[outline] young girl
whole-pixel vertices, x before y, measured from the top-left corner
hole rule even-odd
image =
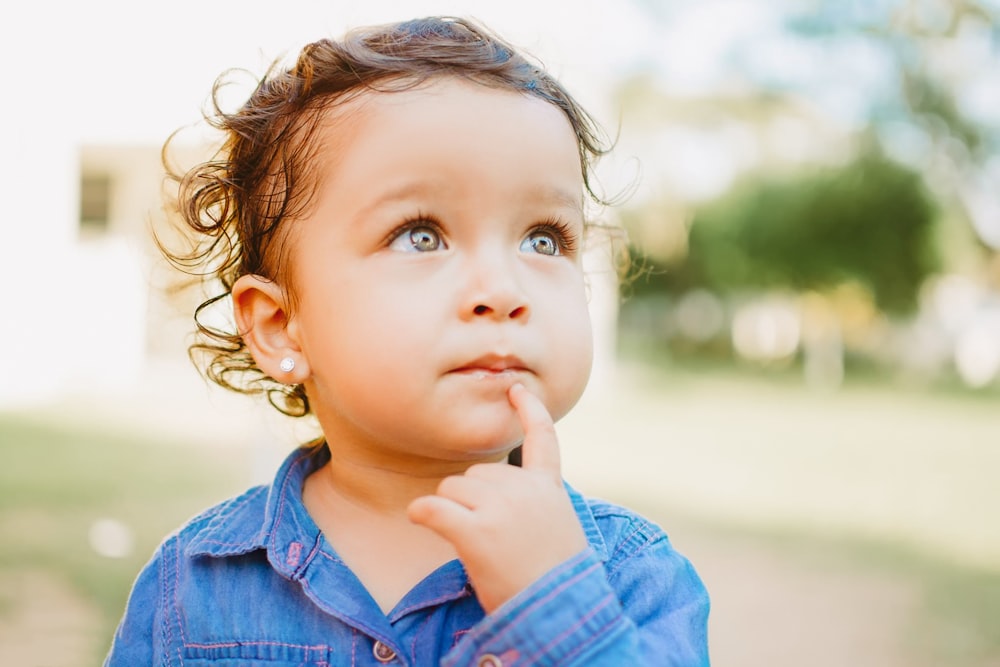
[[[586,234],[584,198],[593,196],[587,173],[602,147],[588,116],[552,77],[478,25],[458,19],[425,19],[349,33],[342,42],[323,40],[305,47],[292,68],[267,75],[239,111],[214,118],[228,139],[217,158],[179,177],[179,213],[201,241],[193,253],[169,255],[186,266],[199,265],[221,292],[201,307],[231,297],[238,331],[228,333],[201,326],[211,377],[230,389],[264,392],[286,413],[315,416],[323,438],[289,455],[272,482],[209,510],[167,539],[137,579],[106,665],[477,665],[483,667],[543,665],[707,665],[707,595],[699,578],[658,527],[622,508],[583,497],[563,483],[553,423],[567,413],[585,389],[593,353],[581,256]],[[520,445],[520,466],[508,459]]]

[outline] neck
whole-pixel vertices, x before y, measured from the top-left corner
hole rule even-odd
[[[462,474],[472,464],[487,461],[438,461],[412,457],[405,460],[375,456],[363,456],[344,447],[331,450],[331,459],[306,480],[306,491],[310,497],[326,506],[342,504],[357,511],[366,511],[386,517],[398,516],[405,519],[408,505],[417,497],[434,494],[441,481],[449,476]]]

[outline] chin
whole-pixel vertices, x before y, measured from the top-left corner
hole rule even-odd
[[[514,429],[507,429],[501,432],[491,432],[479,430],[471,433],[457,441],[452,441],[455,448],[459,450],[469,459],[501,459],[520,444],[523,439],[523,434],[519,425]]]

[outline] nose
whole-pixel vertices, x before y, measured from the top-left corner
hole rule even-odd
[[[491,319],[501,321],[513,320],[520,321],[527,320],[530,313],[527,297],[516,275],[516,268],[507,262],[485,261],[481,258],[470,267],[466,292],[463,299],[462,314],[464,319]]]
[[[511,309],[503,308],[495,308],[484,303],[476,305],[473,309],[473,315],[483,317],[492,316],[498,319],[516,319],[524,317],[527,313],[527,307],[523,305],[517,306]]]

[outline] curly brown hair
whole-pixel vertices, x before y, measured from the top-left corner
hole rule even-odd
[[[319,147],[315,137],[322,113],[367,91],[390,92],[409,89],[436,77],[457,77],[490,87],[539,97],[563,110],[577,138],[585,189],[594,202],[606,203],[594,190],[590,176],[595,160],[607,152],[608,142],[593,119],[548,72],[484,27],[464,18],[432,17],[350,31],[339,41],[324,39],[304,46],[292,67],[273,65],[258,82],[248,100],[234,113],[223,112],[220,94],[231,79],[224,73],[213,86],[210,110],[204,117],[211,127],[223,132],[223,144],[211,159],[188,170],[173,169],[167,156],[176,133],[164,144],[162,156],[169,182],[176,186],[172,206],[191,245],[174,252],[158,239],[160,249],[171,263],[215,291],[195,309],[197,340],[188,348],[192,358],[208,378],[226,388],[246,394],[264,394],[278,410],[294,417],[311,413],[303,385],[286,386],[265,374],[255,363],[239,332],[207,324],[204,316],[212,306],[228,298],[237,278],[251,273],[277,282],[283,279],[287,222],[305,213],[315,193],[318,177],[311,167]]]

